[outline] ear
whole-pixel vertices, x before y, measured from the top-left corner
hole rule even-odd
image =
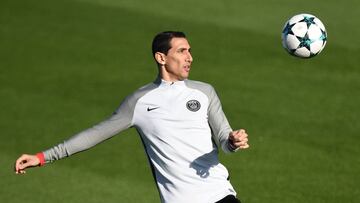
[[[155,55],[155,59],[160,65],[164,65],[166,61],[165,56],[165,54],[160,52],[156,52]]]

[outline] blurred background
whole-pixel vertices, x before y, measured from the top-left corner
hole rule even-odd
[[[192,47],[194,61],[190,78],[211,83],[216,89],[221,99],[224,110],[233,128],[246,128],[250,138],[251,149],[231,155],[220,153],[221,162],[228,168],[232,182],[242,202],[256,203],[269,202],[297,203],[308,202],[360,202],[360,196],[360,150],[359,146],[360,62],[360,2],[355,0],[329,1],[242,0],[198,1],[134,0],[0,0],[0,7],[0,189],[0,203],[35,202],[66,202],[70,203],[93,202],[134,202],[155,203],[160,201],[141,141],[133,128],[85,152],[40,168],[30,169],[25,176],[16,176],[13,171],[14,160],[23,153],[34,153],[44,150],[105,119],[116,109],[124,97],[143,85],[155,79],[157,70],[151,54],[151,41],[156,33],[167,30],[180,30],[185,32]],[[281,44],[281,32],[286,20],[298,13],[310,13],[320,18],[325,25],[328,33],[328,43],[320,55],[310,59],[298,59],[286,53]]]

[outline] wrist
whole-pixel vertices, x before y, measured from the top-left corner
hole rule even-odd
[[[43,153],[41,152],[39,153],[37,153],[36,156],[39,160],[40,161],[39,166],[41,166],[45,165],[45,158]]]
[[[230,150],[230,151],[234,152],[238,150],[239,148],[234,145],[231,140],[228,140],[228,147]]]

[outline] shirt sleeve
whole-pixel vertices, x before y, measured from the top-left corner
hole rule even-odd
[[[90,128],[83,131],[71,137],[67,140],[43,152],[46,163],[52,162],[82,151],[86,150],[108,139],[126,129],[132,126],[132,120],[134,109],[133,105],[129,105],[129,100],[127,97],[121,104],[119,108],[107,119]]]
[[[222,109],[221,103],[217,94],[212,86],[209,95],[208,119],[209,124],[211,128],[214,140],[217,145],[217,146],[221,147],[223,151],[227,153],[230,152],[234,152],[235,150],[229,146],[229,144],[228,140],[229,134],[232,130],[226,117]]]

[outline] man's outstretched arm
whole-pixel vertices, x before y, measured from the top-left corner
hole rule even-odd
[[[104,121],[71,137],[67,140],[46,150],[35,155],[23,154],[16,160],[15,165],[15,174],[24,174],[26,169],[29,168],[43,165],[46,163],[52,162],[82,151],[86,150],[108,139],[131,126],[132,114],[133,110],[129,108],[127,99],[125,99],[120,106],[114,113],[114,114]]]

